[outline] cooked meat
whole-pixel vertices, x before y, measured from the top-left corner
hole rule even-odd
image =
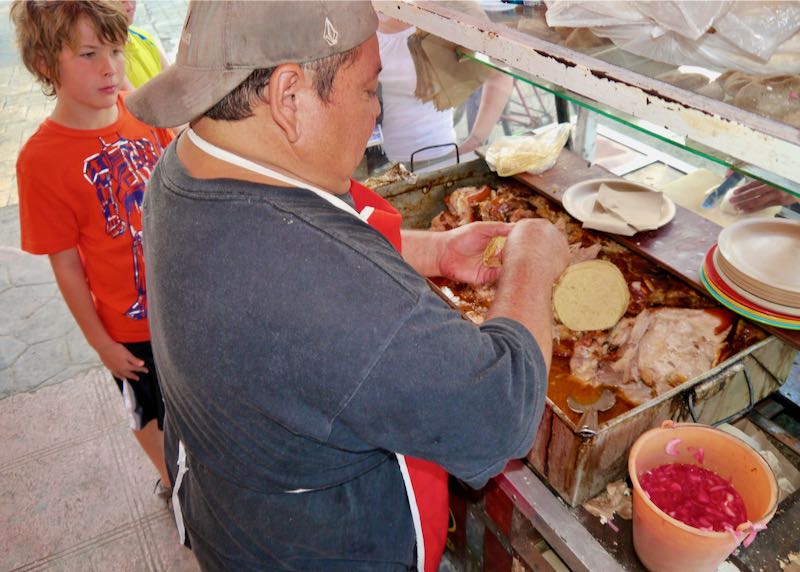
[[[577,264],[577,263],[595,259],[598,255],[601,249],[600,243],[591,245],[587,247],[581,247],[579,243],[574,243],[569,245],[569,249],[571,254],[570,260],[570,264]]]
[[[640,405],[657,396],[651,387],[641,383],[630,383],[617,387],[617,395],[632,405],[636,406]]]
[[[638,354],[639,372],[643,381],[656,389],[657,394],[663,393],[687,380],[692,379],[709,370],[717,361],[730,328],[729,324],[725,328],[719,316],[700,310],[673,308],[663,308],[642,312],[651,316],[648,328],[639,345]]]
[[[605,334],[599,333],[591,332],[585,334],[578,340],[574,344],[572,356],[569,363],[570,369],[570,373],[574,376],[590,384],[595,385],[597,378],[597,372],[604,354],[604,348]]]
[[[458,218],[446,209],[432,219],[430,226],[430,230],[435,231],[443,231],[455,228],[458,224]]]
[[[712,367],[721,355],[731,323],[719,314],[700,310],[676,308],[660,308],[651,310],[645,309],[635,318],[624,318],[606,335],[586,335],[576,343],[570,363],[570,373],[588,384],[619,388],[625,399],[635,404],[642,403],[641,399],[653,395],[660,395],[677,385],[700,375]],[[649,388],[636,387],[644,384]]]
[[[444,199],[449,211],[458,219],[456,226],[460,226],[476,220],[475,214],[476,206],[482,201],[490,197],[492,190],[487,184],[481,187],[464,187],[453,192]]]

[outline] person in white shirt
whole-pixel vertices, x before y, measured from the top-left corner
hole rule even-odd
[[[470,133],[465,140],[458,142],[453,117],[454,109],[437,111],[432,102],[424,102],[416,98],[414,94],[417,79],[414,64],[406,41],[416,30],[410,24],[379,14],[378,36],[382,67],[379,77],[382,93],[383,119],[381,123],[384,153],[390,161],[409,163],[412,153],[425,147],[436,145],[446,145],[414,154],[414,163],[431,161],[456,155],[454,147],[446,144],[458,143],[459,153],[463,155],[472,151],[486,142],[507,103],[513,84],[513,78],[499,72],[494,73],[484,82],[479,109]]]

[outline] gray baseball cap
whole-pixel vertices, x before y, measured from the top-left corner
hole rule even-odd
[[[191,0],[187,11],[176,60],[169,68],[134,91],[126,99],[126,105],[134,115],[147,124],[159,127],[173,127],[186,123],[203,114],[243,82],[253,70],[273,67],[283,63],[303,63],[350,50],[367,40],[377,30],[378,18],[369,0],[298,1],[258,0]]]

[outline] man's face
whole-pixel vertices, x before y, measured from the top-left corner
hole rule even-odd
[[[357,58],[351,63],[340,68],[335,78],[329,103],[321,101],[317,96],[315,106],[303,119],[303,135],[310,137],[307,141],[312,147],[306,155],[313,164],[313,171],[318,174],[317,181],[325,188],[336,193],[345,193],[349,188],[349,179],[362,158],[368,141],[380,112],[380,106],[377,99],[378,76],[381,66],[377,39],[374,35],[361,46]]]

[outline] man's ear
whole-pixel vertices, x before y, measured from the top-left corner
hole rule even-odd
[[[268,95],[268,102],[273,120],[285,131],[288,140],[292,143],[296,142],[300,135],[299,130],[297,96],[302,85],[302,77],[303,71],[298,64],[285,64],[277,67],[273,72],[267,85]]]

